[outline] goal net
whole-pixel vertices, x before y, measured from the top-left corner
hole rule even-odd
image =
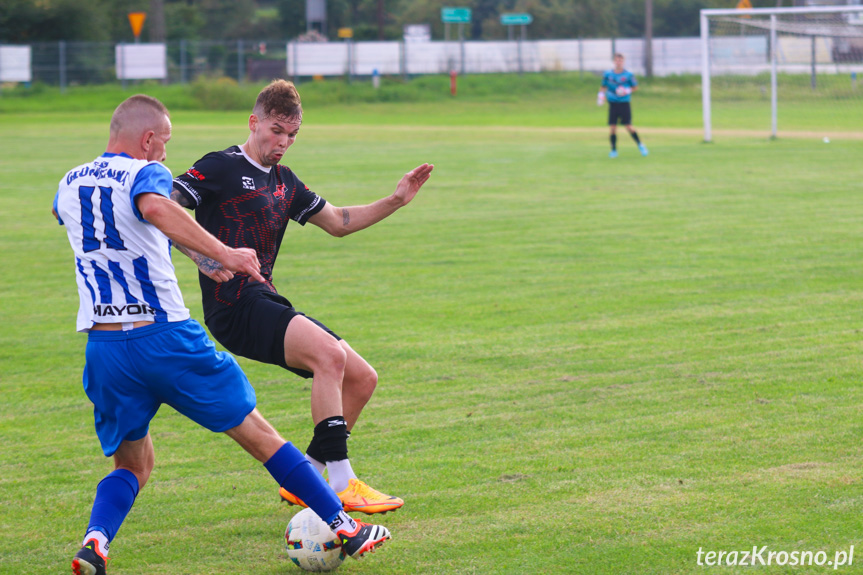
[[[824,138],[836,133],[863,133],[863,6],[825,6],[817,7],[716,10],[701,10],[702,70],[702,92],[705,141],[712,141],[713,130],[762,130],[774,138],[784,131],[801,132]]]

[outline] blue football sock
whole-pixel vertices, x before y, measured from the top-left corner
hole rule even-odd
[[[328,523],[332,522],[343,508],[342,503],[327,483],[300,451],[293,446],[290,442],[286,442],[264,465],[279,485],[298,497],[318,514],[321,519]]]
[[[87,532],[97,530],[103,532],[110,542],[115,536],[117,531],[128,514],[139,491],[138,481],[134,474],[124,469],[117,469],[105,477],[98,485]]]

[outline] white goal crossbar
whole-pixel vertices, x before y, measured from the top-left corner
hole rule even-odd
[[[780,22],[776,16],[791,15],[845,14],[856,14],[863,21],[863,6],[833,6],[784,8],[718,9],[701,9],[700,14],[700,24],[702,71],[702,96],[704,135],[704,142],[712,142],[711,108],[710,19],[722,20],[752,27],[759,27],[769,32],[769,45],[771,84],[771,136],[775,138],[777,134],[777,66],[778,62],[777,33],[783,32],[805,36],[816,36],[854,38],[863,38],[863,26],[849,24],[840,28],[823,26],[813,23]],[[753,16],[769,16],[769,22],[754,22],[747,20]]]

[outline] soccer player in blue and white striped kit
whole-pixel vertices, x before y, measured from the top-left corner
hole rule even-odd
[[[155,98],[136,94],[119,105],[112,116],[106,153],[91,162],[72,169],[60,182],[52,213],[65,228],[73,251],[80,303],[76,329],[88,334],[83,382],[86,394],[93,404],[96,431],[105,455],[114,459],[114,470],[99,483],[82,546],[71,562],[75,575],[105,575],[109,545],[154,468],[154,450],[148,425],[162,404],[167,404],[212,432],[224,432],[260,461],[281,486],[301,496],[341,539],[345,552],[358,559],[391,537],[387,528],[355,521],[344,512],[341,501],[298,449],[284,440],[257,410],[255,392],[233,356],[218,351],[185,307],[171,260],[171,242],[181,244],[221,263],[226,278],[240,273],[263,283],[255,250],[227,247],[198,225],[184,209],[170,199],[172,175],[164,165],[167,143],[172,134],[168,110]]]
[[[606,99],[609,104],[608,122],[610,130],[610,138],[611,150],[608,157],[616,158],[618,154],[617,149],[617,137],[616,130],[618,122],[622,123],[637,145],[640,152],[643,156],[648,155],[648,150],[640,140],[638,134],[632,124],[632,115],[630,102],[632,93],[637,90],[638,84],[633,74],[624,68],[624,56],[617,52],[614,56],[614,68],[604,73],[601,87],[598,95],[597,104],[602,105]]]

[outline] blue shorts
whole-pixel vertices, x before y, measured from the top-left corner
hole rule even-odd
[[[200,425],[214,432],[224,432],[240,424],[255,407],[256,398],[254,390],[233,356],[216,350],[199,323],[190,319],[180,322],[158,323],[127,331],[90,331],[86,351],[86,362],[83,378],[85,392],[94,405],[95,427],[105,456],[113,456],[123,440],[134,441],[147,436],[150,422],[162,404],[167,404]]]

